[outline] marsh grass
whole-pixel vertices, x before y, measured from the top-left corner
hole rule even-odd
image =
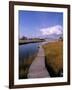
[[[50,42],[47,44],[43,45],[44,50],[45,54],[45,63],[48,70],[50,74],[50,76],[55,77],[59,76],[60,77],[61,76],[61,72],[63,72],[63,41],[56,41],[54,42]]]
[[[27,58],[23,60],[23,62],[19,64],[19,79],[26,79],[27,77],[27,73],[28,75],[29,68],[37,54],[37,53],[31,56],[29,54]]]

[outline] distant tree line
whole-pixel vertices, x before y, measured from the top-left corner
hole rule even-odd
[[[22,40],[43,40],[45,39],[37,38],[28,38],[24,36],[23,36],[19,39]]]
[[[27,40],[28,38],[24,36],[23,36],[19,39],[22,40]]]

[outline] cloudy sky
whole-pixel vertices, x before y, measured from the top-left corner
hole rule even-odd
[[[63,13],[57,12],[47,12],[33,11],[21,11],[20,9],[19,14],[19,35],[20,37],[25,36],[30,38],[34,37],[38,37],[42,36],[42,37],[46,35],[47,36],[48,35],[49,36],[62,34],[63,32]]]

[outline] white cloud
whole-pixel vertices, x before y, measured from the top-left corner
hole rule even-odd
[[[63,29],[61,25],[58,25],[50,27],[46,28],[43,28],[39,30],[41,31],[43,35],[50,35],[54,34],[58,35],[63,33]]]

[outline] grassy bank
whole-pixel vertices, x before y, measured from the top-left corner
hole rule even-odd
[[[26,79],[27,77],[27,73],[28,75],[29,68],[35,58],[37,54],[37,53],[31,56],[27,56],[29,57],[26,59],[25,58],[21,64],[20,62],[19,69],[19,79]]]
[[[57,41],[55,42],[50,42],[47,44],[43,45],[43,46],[45,53],[45,60],[46,66],[49,72],[51,77],[54,77],[61,76],[61,73],[63,69],[63,41]]]
[[[37,39],[39,40],[35,39],[37,40],[33,39],[35,40],[19,40],[19,45],[31,43],[36,43],[46,41],[43,39]]]

